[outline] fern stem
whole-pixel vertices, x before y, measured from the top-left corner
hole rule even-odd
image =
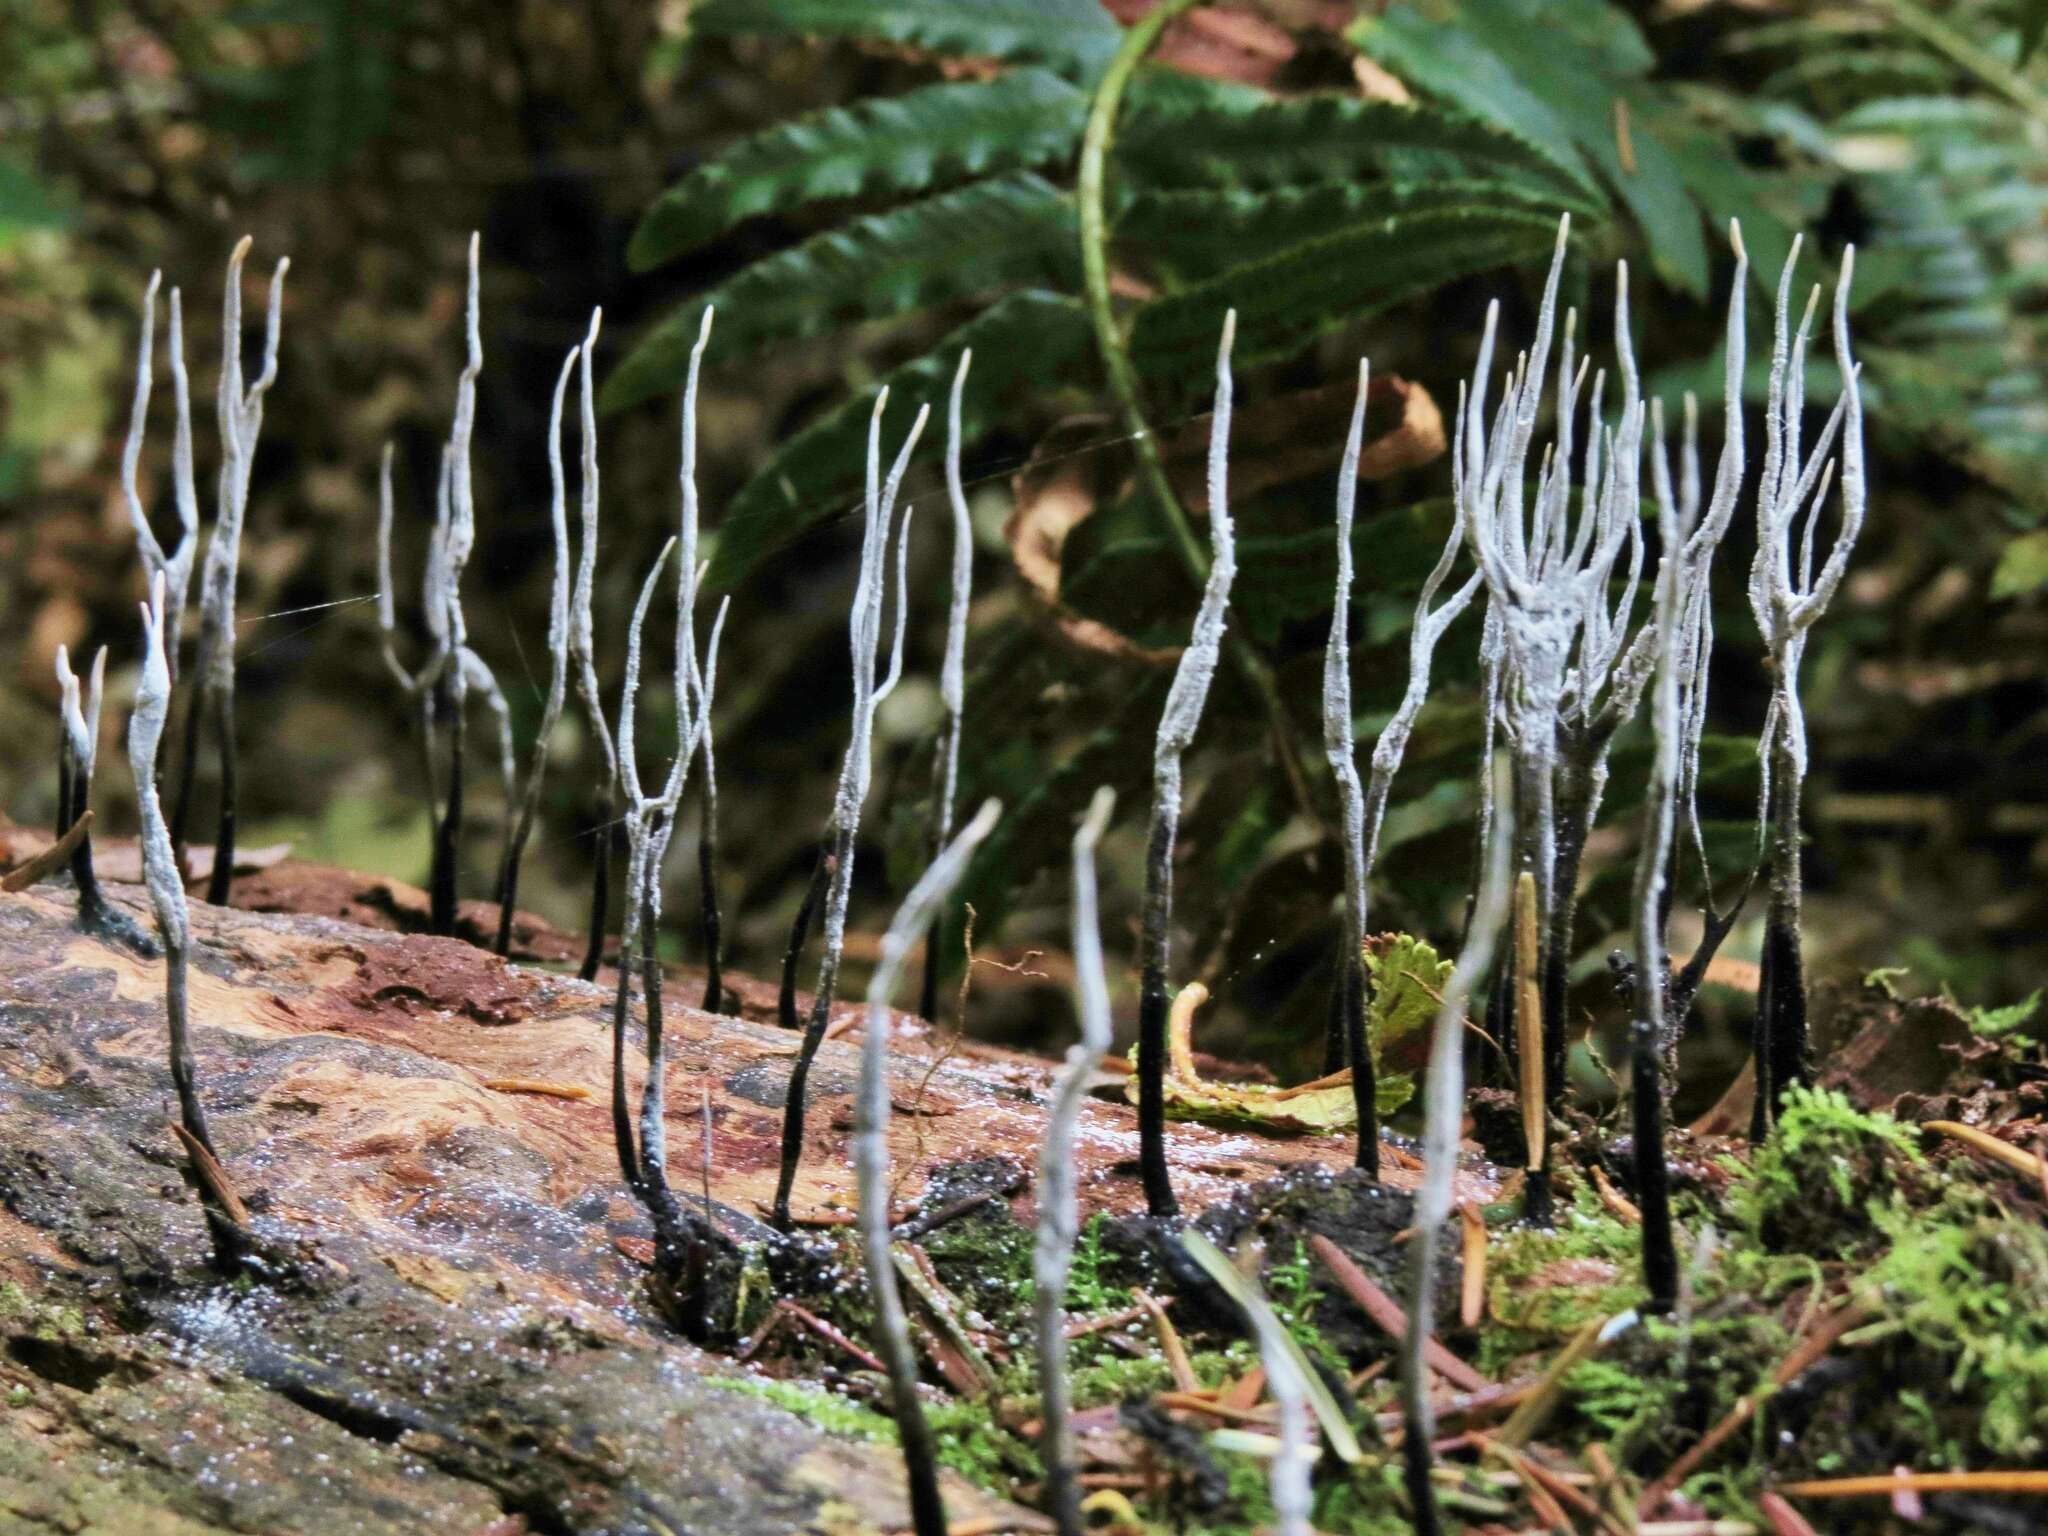
[[[1127,431],[1133,436],[1142,477],[1182,561],[1198,585],[1207,579],[1208,560],[1169,482],[1158,442],[1145,419],[1136,371],[1115,320],[1109,283],[1104,189],[1108,154],[1124,89],[1139,64],[1171,21],[1192,7],[1197,0],[1165,0],[1127,30],[1094,95],[1083,137],[1078,176],[1079,228],[1086,300],[1107,377]]]
[[[1165,0],[1129,28],[1096,89],[1082,140],[1077,187],[1082,266],[1086,302],[1106,375],[1126,432],[1132,436],[1142,481],[1185,568],[1198,588],[1206,583],[1210,563],[1168,478],[1157,438],[1144,415],[1137,373],[1115,318],[1110,289],[1104,197],[1107,163],[1121,100],[1128,81],[1169,23],[1193,7],[1198,0]],[[1239,635],[1230,636],[1229,653],[1267,715],[1279,764],[1298,809],[1320,827],[1324,818],[1310,790],[1307,771],[1270,667]]]

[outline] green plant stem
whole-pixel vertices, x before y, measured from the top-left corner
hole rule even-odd
[[[1195,5],[1198,0],[1164,0],[1129,29],[1097,87],[1082,140],[1077,188],[1082,267],[1086,301],[1106,375],[1125,429],[1133,440],[1142,480],[1174,546],[1197,589],[1206,581],[1210,561],[1169,481],[1158,439],[1145,417],[1138,378],[1116,320],[1110,291],[1104,190],[1108,158],[1122,96],[1130,78],[1168,24]],[[1228,650],[1242,675],[1259,698],[1267,716],[1282,770],[1298,808],[1319,826],[1323,819],[1311,794],[1307,772],[1270,667],[1243,639],[1231,635]]]
[[[1146,421],[1140,397],[1138,379],[1115,318],[1110,289],[1104,192],[1107,162],[1122,96],[1132,74],[1170,22],[1193,6],[1197,0],[1164,0],[1128,30],[1097,88],[1084,131],[1078,173],[1079,222],[1085,297],[1106,373],[1126,429],[1133,437],[1141,474],[1178,553],[1198,586],[1206,579],[1209,561],[1170,485],[1158,441]]]

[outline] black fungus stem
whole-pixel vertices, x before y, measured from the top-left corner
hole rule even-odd
[[[444,811],[436,829],[430,875],[430,924],[433,934],[452,936],[456,924],[458,882],[457,875],[464,809],[465,726],[463,705],[452,688],[444,694],[444,708],[448,717],[449,771]]]
[[[495,895],[500,910],[494,945],[495,953],[502,957],[509,957],[514,912],[523,852],[524,834],[515,834],[503,852]]]
[[[1348,945],[1345,938],[1340,938],[1337,955],[1334,962],[1327,1014],[1322,1073],[1326,1077],[1335,1074],[1345,1066],[1348,1054],[1346,1030],[1346,1002],[1347,970],[1344,953]]]
[[[188,957],[185,945],[166,931],[165,938],[167,965],[166,1009],[168,1022],[170,1068],[179,1103],[181,1121],[188,1133],[212,1154],[219,1156],[209,1133],[196,1088],[196,1076],[189,1039]]]
[[[1172,898],[1172,852],[1175,830],[1172,817],[1155,815],[1148,842],[1146,899],[1141,943],[1143,962],[1138,1037],[1139,1122],[1141,1174],[1150,1216],[1170,1219],[1180,1214],[1165,1155],[1164,1077],[1167,1051],[1167,1028],[1170,1003],[1167,986],[1168,943]]]
[[[638,1196],[644,1189],[636,1138],[627,1091],[625,1057],[629,1019],[633,967],[629,955],[621,953],[618,969],[613,1015],[612,1087],[611,1108],[615,1142],[623,1180]]]
[[[220,778],[220,807],[211,874],[206,899],[214,906],[228,905],[234,865],[237,825],[236,731],[234,696],[230,688],[214,690],[214,719]]]
[[[177,786],[169,829],[176,865],[182,878],[188,867],[188,834],[196,781],[200,724],[208,690],[204,680],[207,673],[209,648],[202,637],[201,654],[193,675],[199,680],[189,693],[185,712],[182,742],[177,768]]]
[[[1342,968],[1341,997],[1348,1060],[1352,1070],[1352,1089],[1358,1132],[1354,1165],[1376,1181],[1380,1178],[1381,1164],[1375,1066],[1371,1053],[1367,1029],[1367,979],[1361,955],[1349,955]]]
[[[593,852],[594,867],[585,956],[579,970],[579,977],[586,982],[595,980],[602,958],[607,914],[612,846],[617,812],[617,785],[608,785],[599,812]]]
[[[807,887],[793,920],[783,962],[778,1005],[778,1022],[785,1030],[796,1031],[800,1023],[796,999],[797,974],[815,912],[828,884],[835,863],[828,847],[821,846]]]
[[[706,978],[702,1007],[705,1012],[719,1015],[725,1011],[722,975],[722,925],[718,892],[717,806],[715,785],[707,773],[698,856],[701,897],[701,928],[704,947]]]
[[[771,1221],[779,1230],[788,1231],[791,1225],[790,1201],[802,1154],[807,1108],[807,1083],[809,1070],[823,1039],[828,1024],[832,998],[829,992],[823,990],[815,997],[788,1086],[784,1109],[778,1179]],[[852,854],[852,829],[835,830],[833,851],[826,867],[834,867]],[[821,990],[826,980],[821,975]]]
[[[1658,1041],[1641,999],[1647,986],[1664,984],[1664,978],[1636,976],[1637,1001],[1632,1029],[1632,1112],[1636,1192],[1641,1215],[1642,1256],[1650,1309],[1667,1313],[1677,1302],[1678,1270],[1671,1211],[1668,1168],[1664,1152],[1663,1098]]]
[[[1443,1536],[1432,1477],[1432,1451],[1425,1438],[1414,1434],[1404,1436],[1402,1451],[1405,1487],[1410,1502],[1414,1536]]]

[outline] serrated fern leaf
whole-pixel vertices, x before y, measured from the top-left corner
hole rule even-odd
[[[1643,87],[1651,56],[1633,19],[1606,0],[1468,0],[1451,13],[1401,5],[1353,25],[1351,38],[1404,81],[1442,103],[1457,103],[1507,132],[1520,134],[1566,164],[1595,167],[1641,228],[1654,267],[1665,283],[1702,298],[1709,278],[1703,215],[1678,166],[1660,140],[1661,118],[1670,115],[1662,97]],[[1541,30],[1543,46],[1530,47],[1531,35]]]
[[[1129,243],[1170,279],[1183,283],[1207,279],[1228,268],[1340,229],[1374,220],[1489,207],[1517,208],[1554,217],[1562,208],[1597,217],[1599,210],[1582,199],[1562,201],[1557,193],[1508,182],[1450,179],[1415,184],[1336,181],[1314,186],[1261,190],[1222,188],[1145,193],[1130,199],[1116,222],[1115,238]]]
[[[893,400],[912,405],[928,400],[940,407],[962,350],[971,347],[976,355],[962,395],[962,440],[971,442],[1017,402],[1071,371],[1091,353],[1092,333],[1085,309],[1073,299],[1038,289],[1008,296],[943,339],[930,352],[894,370],[884,379]],[[850,503],[860,481],[863,443],[872,406],[871,391],[836,408],[783,443],[731,502],[722,524],[708,582],[715,588],[730,589],[765,559]],[[944,433],[935,430],[924,438],[927,457],[943,451]]]
[[[690,14],[695,35],[829,35],[891,43],[948,54],[1042,63],[1075,80],[1093,81],[1119,46],[1122,30],[1096,0],[709,0]]]
[[[1146,96],[1119,128],[1115,149],[1119,172],[1149,190],[1212,187],[1276,187],[1344,179],[1379,164],[1385,152],[1404,149],[1444,152],[1500,175],[1512,170],[1585,197],[1599,195],[1575,153],[1557,153],[1528,135],[1457,112],[1326,94],[1248,105],[1239,98],[1220,97],[1196,110],[1171,95]]]
[[[1464,208],[1375,219],[1329,233],[1237,267],[1138,310],[1131,333],[1131,350],[1145,372],[1185,372],[1206,349],[1212,349],[1227,310],[1238,311],[1236,356],[1243,362],[1289,355],[1318,333],[1436,288],[1449,280],[1536,257],[1555,239],[1556,221],[1547,214],[1504,208]]]
[[[815,334],[853,319],[893,315],[942,301],[1020,284],[1078,287],[1078,235],[1072,200],[1029,172],[978,182],[909,205],[859,219],[749,266],[713,290],[684,303],[645,334],[603,387],[602,405],[611,412],[679,385],[706,305],[719,311],[711,348],[714,358],[743,354],[769,341]]]
[[[715,238],[746,218],[783,211],[815,200],[920,192],[936,185],[998,172],[1036,167],[1069,155],[1080,136],[1088,99],[1077,87],[1044,70],[1027,67],[986,82],[939,83],[906,94],[813,113],[746,138],[663,193],[644,215],[628,247],[628,264],[641,272]]]

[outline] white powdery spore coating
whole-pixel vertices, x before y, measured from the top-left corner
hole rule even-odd
[[[1071,1398],[1067,1375],[1065,1294],[1078,1227],[1074,1149],[1089,1075],[1114,1042],[1097,907],[1095,849],[1114,806],[1114,792],[1106,786],[1098,790],[1072,842],[1072,929],[1080,1039],[1070,1048],[1057,1079],[1040,1154],[1038,1219],[1034,1249],[1034,1317],[1047,1457],[1066,1476],[1072,1473]]]
[[[189,920],[185,894],[156,787],[156,764],[161,737],[169,711],[171,684],[164,637],[165,577],[160,571],[152,582],[151,601],[142,608],[144,640],[142,669],[129,731],[129,760],[136,788],[141,826],[142,858],[145,881],[168,951],[181,954],[189,944]]]

